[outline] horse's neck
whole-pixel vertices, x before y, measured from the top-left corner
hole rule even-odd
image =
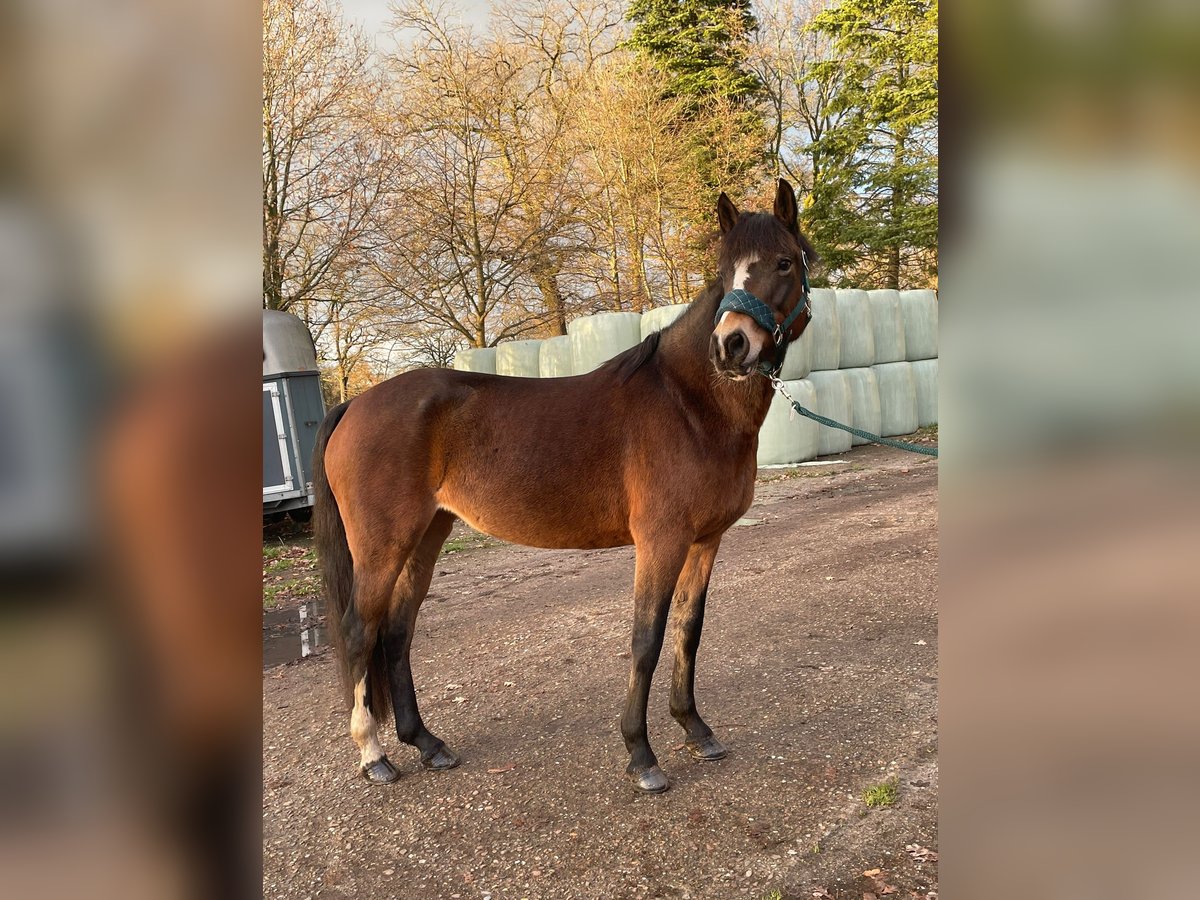
[[[722,294],[721,283],[715,282],[707,287],[692,303],[682,316],[663,333],[659,348],[660,365],[669,376],[677,380],[688,399],[706,408],[698,411],[717,415],[734,432],[756,433],[764,420],[771,401],[771,386],[765,378],[754,377],[738,383],[716,375],[709,357],[709,345],[713,329],[713,322]]]

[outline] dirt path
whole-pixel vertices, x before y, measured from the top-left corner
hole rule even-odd
[[[667,714],[668,652],[655,680],[649,721],[652,740],[673,787],[661,797],[636,796],[622,776],[626,757],[616,725],[628,676],[633,550],[549,551],[475,542],[441,559],[414,643],[414,672],[424,719],[464,758],[462,767],[446,773],[421,772],[415,752],[398,746],[390,726],[384,743],[404,777],[389,788],[370,787],[359,779],[333,663],[327,652],[264,672],[264,897],[477,898],[803,897],[936,896],[936,850],[937,464],[874,446],[845,455],[846,464],[764,472],[748,525],[729,530],[717,559],[697,670],[699,708],[731,751],[724,762],[697,764],[681,750],[682,733]],[[891,808],[867,809],[862,792],[891,778],[898,779],[898,798]]]

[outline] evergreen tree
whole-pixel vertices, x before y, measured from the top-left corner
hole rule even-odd
[[[745,65],[745,39],[757,26],[748,0],[631,0],[627,16],[634,26],[627,46],[647,55],[653,63],[670,77],[673,95],[695,97],[699,109],[707,99],[722,98],[747,107],[753,104],[762,86]]]
[[[748,0],[631,0],[626,17],[635,25],[626,46],[642,56],[667,77],[667,97],[688,100],[687,115],[698,126],[687,145],[701,184],[713,203],[719,190],[737,193],[757,178],[757,172],[765,160],[767,140],[759,103],[763,85],[747,64],[748,37],[758,26]],[[748,156],[729,150],[750,143],[762,147],[762,154]],[[707,214],[704,219],[687,223],[697,233],[705,232],[709,225]]]
[[[831,274],[851,277],[863,287],[899,288],[929,283],[936,275],[937,243],[937,0],[846,0],[818,15],[810,26],[829,35],[836,53],[813,69],[816,79],[837,77],[839,88],[832,105],[845,113],[837,125],[812,148],[821,165],[804,218]]]

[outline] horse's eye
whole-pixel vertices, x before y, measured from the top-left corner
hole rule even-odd
[[[778,265],[778,271],[786,273],[791,269],[793,263],[790,258],[780,258]]]

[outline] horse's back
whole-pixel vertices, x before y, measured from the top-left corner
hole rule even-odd
[[[406,372],[365,392],[352,402],[335,436],[342,440],[327,453],[340,454],[351,471],[334,492],[367,498],[373,506],[382,493],[413,505],[421,500],[413,494],[427,493],[438,507],[449,510],[479,530],[516,543],[553,547],[617,546],[630,543],[625,482],[626,439],[635,401],[629,390],[620,391],[608,372],[548,380],[431,369]]]

